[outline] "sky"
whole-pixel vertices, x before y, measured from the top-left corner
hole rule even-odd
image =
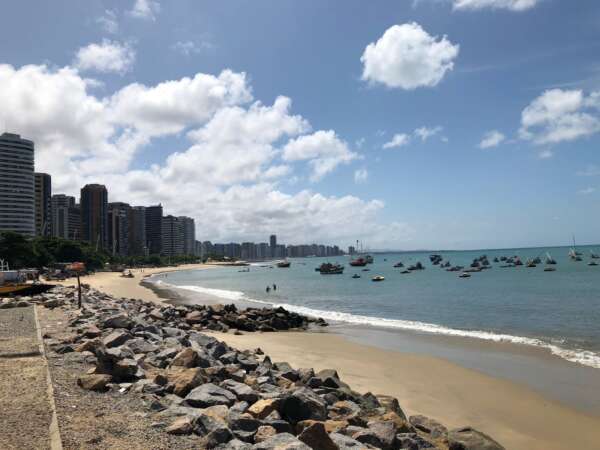
[[[77,196],[84,183],[105,183],[111,201],[124,201],[134,205],[163,204],[165,213],[195,217],[198,240],[263,242],[274,232],[280,241],[292,244],[316,242],[346,246],[360,240],[371,249],[468,249],[570,244],[574,234],[578,244],[600,243],[600,3],[596,0],[376,0],[233,1],[183,0],[54,0],[50,2],[23,0],[3,4],[3,25],[0,29],[0,131],[17,133],[36,142],[36,170],[52,174],[53,191]]]

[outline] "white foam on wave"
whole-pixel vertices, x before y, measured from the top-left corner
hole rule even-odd
[[[306,307],[282,303],[271,302],[249,298],[243,292],[208,288],[197,286],[174,286],[157,279],[154,283],[170,288],[184,289],[232,301],[244,301],[276,307],[282,307],[290,311],[312,317],[321,317],[330,321],[383,328],[403,330],[450,336],[470,338],[496,342],[504,342],[516,344],[533,346],[547,349],[553,354],[568,361],[591,367],[600,369],[600,355],[591,351],[579,349],[566,349],[557,345],[538,339],[476,330],[461,330],[423,322],[405,320],[381,318],[334,311],[319,310]]]

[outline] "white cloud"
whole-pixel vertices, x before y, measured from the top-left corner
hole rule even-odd
[[[400,134],[395,134],[390,141],[384,144],[383,147],[385,149],[397,148],[408,145],[410,141],[410,136],[404,133],[398,133]]]
[[[350,151],[346,142],[342,141],[333,130],[325,131],[321,130],[309,135],[301,136],[288,142],[283,150],[283,159],[286,161],[297,161],[308,160],[312,169],[311,180],[318,181],[326,175],[334,170],[338,165],[351,162],[359,157],[356,153]]]
[[[496,130],[486,132],[482,140],[479,145],[479,148],[483,149],[487,149],[496,147],[500,145],[506,138],[504,134]]]
[[[579,176],[591,177],[596,176],[600,176],[600,167],[599,167],[595,165],[588,165],[585,169],[577,172],[576,175]]]
[[[152,136],[177,133],[181,131],[187,126],[200,123],[206,121],[220,108],[249,102],[252,98],[251,89],[248,85],[245,74],[225,70],[218,76],[200,73],[191,78],[185,77],[181,79],[163,82],[151,87],[135,83],[126,86],[110,98],[110,105],[116,121],[125,125],[134,127]]]
[[[418,137],[423,141],[425,141],[441,132],[443,129],[443,127],[439,126],[434,127],[430,128],[429,128],[425,126],[415,129],[414,134]]]
[[[598,105],[599,92],[594,92],[586,97],[582,90],[572,90],[552,89],[545,92],[530,103],[523,111],[521,117],[521,127],[519,132],[522,139],[530,140],[537,144],[556,144],[562,142],[571,141],[594,134],[600,131],[600,118],[597,111]]]
[[[577,193],[581,195],[588,195],[593,193],[596,192],[596,188],[594,187],[587,187],[587,188],[579,190]]]
[[[439,38],[428,34],[419,24],[413,22],[390,27],[377,42],[371,43],[367,46],[361,58],[363,69],[362,79],[369,82],[383,84],[389,87],[410,90],[420,87],[429,87],[436,86],[443,78],[447,72],[453,69],[455,60],[459,52],[459,45],[451,43],[446,36]]]
[[[453,8],[456,10],[479,10],[487,8],[494,9],[504,9],[512,11],[524,11],[533,8],[538,4],[540,0],[453,0]]]
[[[111,72],[123,74],[131,69],[135,61],[135,51],[131,46],[105,39],[100,43],[93,43],[79,49],[75,57],[74,65],[82,71],[94,70],[105,73]]]
[[[214,48],[213,44],[207,41],[202,41],[198,43],[193,41],[179,41],[174,44],[171,47],[173,50],[187,56],[200,53],[204,50]]]
[[[101,25],[104,30],[108,33],[112,34],[116,34],[119,29],[119,24],[117,18],[116,11],[107,9],[102,16],[97,19],[96,18],[96,22]]]
[[[133,7],[129,14],[133,17],[146,20],[155,21],[157,15],[160,11],[160,2],[153,0],[135,0]]]
[[[107,184],[110,201],[126,201],[135,205],[163,203],[166,213],[196,217],[198,238],[203,240],[262,239],[274,231],[286,242],[348,242],[374,235],[397,242],[411,229],[403,224],[380,224],[377,216],[385,205],[379,200],[365,200],[349,195],[325,195],[301,187],[302,180],[293,173],[307,162],[317,177],[328,172],[334,167],[357,157],[333,131],[323,131],[307,135],[311,126],[305,118],[291,113],[291,100],[280,96],[269,106],[254,100],[244,74],[226,71],[217,76],[202,74],[149,86],[132,84],[101,97],[90,92],[92,84],[73,68],[56,69],[34,65],[15,68],[9,65],[0,65],[0,116],[6,123],[7,129],[34,140],[36,145],[36,169],[53,174],[53,192],[77,195],[84,184],[94,182]],[[177,134],[182,138],[169,144],[179,146],[149,168],[134,160],[158,136],[172,136]],[[296,146],[289,161],[283,157],[288,142]],[[294,194],[284,192],[283,188],[295,180]]]
[[[355,170],[354,175],[354,180],[356,184],[359,184],[364,183],[368,180],[368,176],[369,176],[368,172],[366,169],[362,168],[363,169],[359,169]]]
[[[549,159],[553,157],[554,155],[554,153],[550,150],[547,149],[545,150],[540,151],[538,155],[539,159]]]

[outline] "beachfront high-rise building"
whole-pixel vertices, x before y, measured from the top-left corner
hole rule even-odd
[[[184,216],[180,216],[179,219],[182,223],[183,235],[183,254],[188,255],[195,255],[195,222],[193,218],[188,217]]]
[[[35,220],[36,236],[50,236],[52,223],[51,216],[51,176],[48,174],[35,172],[34,175],[35,201]]]
[[[146,244],[149,254],[162,254],[162,225],[163,209],[161,204],[158,205],[146,207],[145,216],[146,238]]]
[[[184,254],[184,230],[183,221],[178,217],[169,215],[162,218],[162,254],[165,256],[176,256]]]
[[[124,257],[129,255],[129,217],[131,208],[129,204],[120,202],[108,203],[108,249],[113,256],[118,255]]]
[[[0,231],[11,231],[32,236],[35,232],[35,202],[34,179],[34,142],[23,139],[18,134],[4,133],[0,137]]]
[[[129,254],[137,256],[147,254],[146,237],[146,208],[142,206],[135,206],[129,209]]]
[[[79,239],[80,233],[80,225],[81,215],[79,206],[76,203],[74,197],[61,194],[56,194],[51,197],[51,208],[52,236],[71,240],[75,240]]]
[[[274,234],[270,236],[270,243],[271,257],[276,257],[277,239],[276,234],[275,236]]]
[[[106,186],[98,184],[88,184],[81,189],[81,239],[89,243],[96,248],[101,249],[108,249],[108,198]]]

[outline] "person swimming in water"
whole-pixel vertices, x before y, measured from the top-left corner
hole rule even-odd
[[[266,293],[269,293],[270,292],[270,288],[268,285],[266,288]]]
[[[276,291],[277,289],[276,283],[275,285],[274,283],[272,287],[273,291]]]

